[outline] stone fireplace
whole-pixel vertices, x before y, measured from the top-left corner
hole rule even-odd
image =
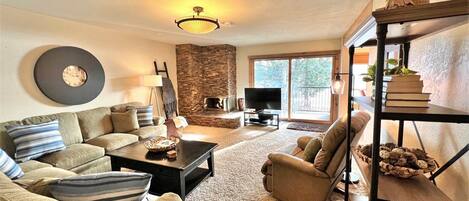
[[[191,44],[176,45],[177,69],[178,91],[179,112],[189,120],[189,123],[199,125],[221,127],[235,128],[240,126],[240,119],[241,115],[236,115],[232,114],[236,107],[236,47],[229,45],[198,46]]]

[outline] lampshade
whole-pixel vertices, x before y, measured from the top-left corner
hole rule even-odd
[[[332,94],[343,94],[344,89],[345,81],[341,79],[340,75],[337,74],[333,80],[331,80],[331,90]]]
[[[220,26],[218,20],[207,16],[201,16],[200,13],[204,11],[202,7],[194,7],[193,9],[196,14],[192,16],[184,17],[175,21],[178,27],[190,33],[199,34],[203,34],[211,32],[219,28],[220,28]]]
[[[160,75],[144,75],[142,81],[143,79],[143,86],[152,87],[158,87],[163,86],[162,80],[162,76]]]

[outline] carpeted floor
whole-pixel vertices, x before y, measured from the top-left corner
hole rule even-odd
[[[262,165],[265,161],[269,153],[292,143],[296,143],[296,139],[301,136],[311,134],[311,132],[301,131],[286,129],[287,124],[282,124],[280,130],[270,127],[249,126],[236,129],[215,128],[198,126],[189,126],[184,131],[184,139],[189,140],[196,140],[209,141],[219,143],[219,147],[215,153],[215,176],[207,179],[188,196],[186,200],[191,201],[276,201],[263,187],[262,180],[263,176],[260,171]],[[344,200],[339,193],[332,196],[331,200]]]

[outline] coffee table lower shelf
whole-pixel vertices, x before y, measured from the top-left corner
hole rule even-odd
[[[150,193],[157,195],[161,195],[167,192],[175,192],[180,195],[181,188],[179,184],[179,179],[176,175],[176,177],[154,174],[152,180],[152,184],[150,189]],[[184,196],[188,196],[191,192],[194,189],[202,182],[206,179],[211,176],[211,172],[209,169],[201,168],[196,168],[188,174],[189,175],[184,176],[184,185],[185,183],[184,192]]]

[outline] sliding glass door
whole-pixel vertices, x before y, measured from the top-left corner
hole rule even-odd
[[[330,89],[330,81],[334,72],[337,67],[338,52],[332,52],[329,54],[323,54],[317,55],[313,53],[305,55],[290,55],[260,56],[250,57],[251,71],[251,86],[258,88],[282,88],[282,109],[281,118],[290,120],[331,122],[335,113],[335,108],[336,101],[332,95]]]
[[[330,121],[331,105],[331,93],[330,84],[333,62],[333,57],[316,57],[314,58],[293,58],[291,61],[291,84],[292,101],[291,108],[291,118],[294,119],[316,120],[323,121]]]
[[[272,59],[268,60],[254,60],[255,71],[256,77],[255,75],[254,87],[259,88],[282,88],[282,111],[280,115],[281,118],[288,118],[288,108],[289,86],[289,59]]]

